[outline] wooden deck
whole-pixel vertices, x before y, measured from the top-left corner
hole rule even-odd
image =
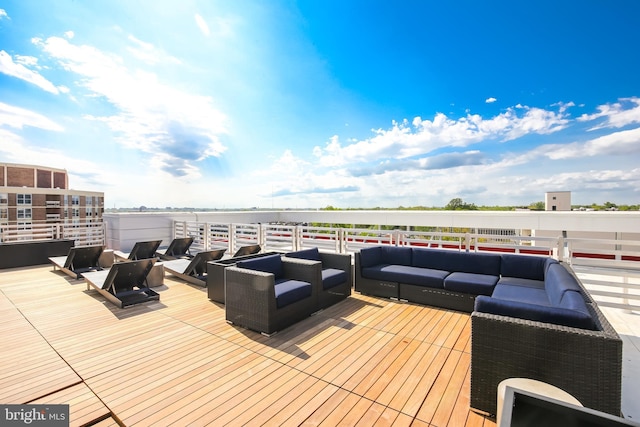
[[[76,281],[47,266],[0,271],[0,338],[4,344],[1,350],[0,403],[69,403],[72,425],[230,425],[495,426],[494,422],[469,410],[470,318],[467,314],[357,295],[269,338],[225,323],[223,306],[207,300],[206,290],[166,276],[165,286],[157,288],[161,301],[125,309],[116,308],[95,291],[88,291],[83,281]]]

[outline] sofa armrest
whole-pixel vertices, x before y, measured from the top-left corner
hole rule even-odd
[[[572,394],[585,406],[612,414],[620,415],[622,370],[622,341],[607,321],[602,319],[603,330],[593,331],[474,311],[471,316],[472,337],[471,342],[471,407],[492,414],[496,412],[496,390],[500,381],[513,377],[526,377],[549,383]],[[599,310],[594,308],[599,318]]]

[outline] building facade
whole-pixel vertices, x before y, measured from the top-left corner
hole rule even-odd
[[[82,191],[69,189],[68,176],[66,170],[40,166],[5,163],[0,163],[0,225],[14,225],[27,227],[32,224],[51,223],[76,223],[101,221],[104,211],[104,192]]]
[[[554,192],[549,192],[545,193],[545,211],[571,211],[571,191],[556,191]]]

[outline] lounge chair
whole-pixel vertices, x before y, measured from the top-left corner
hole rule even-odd
[[[225,316],[228,323],[254,330],[266,335],[275,333],[311,315],[316,310],[317,292],[320,286],[321,262],[281,257],[280,253],[268,256],[241,261],[226,269],[225,298]]]
[[[55,271],[56,267],[71,277],[77,279],[81,279],[84,273],[95,271],[102,270],[99,260],[104,250],[104,246],[88,246],[84,247],[71,247],[67,256],[57,257],[50,257],[49,260],[53,265]]]
[[[221,259],[227,249],[217,249],[219,250],[206,251],[197,253],[191,260],[187,259],[177,259],[163,262],[164,268],[172,274],[188,282],[199,286],[206,287],[207,266],[207,262]]]
[[[194,240],[191,236],[186,238],[176,238],[172,240],[168,247],[164,250],[160,250],[156,251],[157,256],[164,260],[173,260],[181,258],[186,258],[190,259],[192,256],[189,251],[189,249]]]
[[[320,261],[322,265],[321,276],[322,287],[318,291],[317,309],[320,310],[327,308],[351,295],[352,281],[352,263],[350,254],[344,254],[323,252],[319,252],[318,247],[306,249],[285,254],[286,257],[310,260],[313,261]]]
[[[156,261],[154,258],[140,260],[128,261],[116,263],[108,270],[97,271],[84,274],[84,278],[87,283],[87,289],[94,288],[108,300],[121,308],[136,304],[155,300],[159,300],[159,294],[148,287],[147,280],[147,276]]]
[[[136,242],[133,248],[129,253],[125,253],[118,251],[114,251],[114,254],[117,260],[121,261],[124,260],[135,260],[151,258],[156,258],[156,252],[161,244],[161,240],[154,240],[152,241],[144,241]]]
[[[233,256],[234,258],[236,257],[250,255],[259,253],[261,250],[261,246],[259,245],[250,245],[248,246],[244,246],[239,248]]]

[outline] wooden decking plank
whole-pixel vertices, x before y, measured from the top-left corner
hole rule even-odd
[[[409,381],[416,369],[421,369],[424,357],[433,346],[430,344],[412,340],[411,345],[407,350],[411,349],[411,353],[392,377],[384,384],[384,388],[377,397],[376,401],[388,407],[399,392],[405,390],[409,391],[413,390]]]
[[[127,415],[127,420],[132,423],[141,421],[150,422],[157,416],[158,408],[164,413],[171,414],[178,411],[189,402],[182,402],[185,398],[190,402],[201,398],[212,391],[223,392],[227,384],[223,383],[235,372],[243,372],[243,370],[256,368],[265,363],[264,359],[255,353],[250,354],[238,353],[227,359],[223,363],[207,365],[204,370],[196,372],[187,379],[181,379],[174,382],[168,383],[146,401],[143,408],[136,404],[136,400],[132,400],[129,404],[124,404],[118,407],[118,412]],[[130,410],[133,406],[137,406],[134,410]]]
[[[92,424],[109,416],[110,412],[91,390],[83,383],[82,383],[54,393],[28,403],[35,404],[68,404],[70,411],[70,418],[69,422],[70,426],[79,426]]]
[[[226,392],[211,398],[211,395],[207,395],[197,403],[201,404],[187,413],[183,413],[178,421],[184,425],[188,425],[197,421],[210,422],[214,421],[215,417],[210,414],[212,410],[219,414],[224,409],[231,408],[235,406],[233,402],[237,399],[245,399],[245,394],[249,394],[268,381],[270,382],[282,375],[293,372],[293,371],[280,364],[275,364],[266,362],[264,368],[249,377],[235,382]]]
[[[413,417],[417,414],[426,398],[431,393],[434,383],[439,376],[451,350],[442,347],[432,346],[436,352],[428,366],[422,373],[416,373],[416,375],[421,375],[419,380],[413,390],[404,401],[392,401],[393,408],[402,405],[401,412],[409,415]]]
[[[101,389],[112,394],[116,394],[120,397],[110,400],[110,404],[117,405],[122,409],[128,409],[127,403],[134,406],[136,401],[143,399],[151,404],[157,399],[161,399],[164,389],[187,385],[191,377],[197,377],[202,371],[206,371],[214,362],[218,368],[225,365],[218,365],[219,359],[227,357],[231,359],[242,356],[249,357],[250,353],[230,343],[221,343],[228,348],[215,354],[213,349],[204,348],[200,353],[193,354],[196,358],[190,360],[191,353],[186,356],[181,351],[175,360],[168,360],[161,365],[151,365],[141,372],[139,365],[131,372],[122,374],[128,381],[122,381],[118,374],[101,384]]]
[[[435,414],[430,423],[437,425],[448,425],[452,417],[455,413],[455,407],[458,399],[470,366],[470,354],[461,352],[451,352],[460,354],[461,355],[453,373],[450,377],[449,382],[444,392]],[[465,411],[459,411],[463,413]]]
[[[270,401],[268,407],[256,414],[247,412],[233,420],[234,423],[238,423],[244,425],[262,425],[268,422],[270,425],[281,425],[292,413],[286,409],[291,407],[297,399],[310,399],[309,395],[315,395],[323,388],[327,386],[327,383],[311,376],[305,375],[301,375],[302,380],[293,387],[290,386],[283,389],[283,393],[274,395],[275,398]],[[295,406],[298,407],[303,403],[298,402]],[[275,420],[279,415],[280,421]]]
[[[284,395],[295,390],[302,391],[302,385],[309,376],[293,369],[289,369],[284,366],[279,370],[235,396],[224,405],[212,408],[209,412],[203,415],[202,419],[221,425],[233,424],[238,425],[243,425],[260,413],[274,414],[272,405],[276,404]]]
[[[445,394],[451,378],[454,373],[460,357],[463,353],[454,351],[450,351],[447,358],[430,390],[415,418],[430,423],[436,412]]]
[[[372,393],[377,396],[377,384],[380,379],[384,377],[385,372],[402,353],[408,344],[408,342],[402,338],[396,336],[389,342],[390,350],[385,356],[385,357],[377,362],[375,368],[369,372],[367,376],[353,389],[353,392],[363,396],[368,395],[369,390],[373,390]]]
[[[470,315],[411,303],[404,303],[357,294],[269,338],[225,323],[224,306],[207,300],[206,291],[168,276],[160,289],[161,301],[120,310],[80,282],[75,282],[47,267],[0,272],[0,338],[6,341],[22,340],[21,349],[0,349],[0,358],[16,367],[11,375],[0,373],[0,394],[15,393],[43,402],[53,398],[71,403],[72,419],[95,421],[107,417],[97,425],[166,425],[171,424],[290,425],[319,424],[372,425],[495,426],[495,422],[469,410]],[[69,383],[68,372],[72,372],[75,382]]]

